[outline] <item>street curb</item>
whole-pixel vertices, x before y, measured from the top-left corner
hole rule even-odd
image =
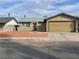
[[[46,38],[34,37],[0,37],[0,39],[48,39],[46,36]]]

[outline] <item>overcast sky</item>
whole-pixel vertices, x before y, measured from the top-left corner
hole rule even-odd
[[[28,17],[36,17],[34,16],[39,17],[45,16],[48,15],[46,16],[50,15],[48,16],[53,15],[61,12],[65,12],[76,16],[79,16],[79,0],[0,0],[0,16],[2,17],[3,16],[7,16],[7,15],[10,11],[11,15],[12,16],[18,18],[22,18],[24,14],[25,15]]]

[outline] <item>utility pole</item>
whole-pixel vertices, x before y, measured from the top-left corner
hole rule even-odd
[[[10,11],[8,14],[9,20],[11,16],[10,13]]]
[[[24,15],[24,19],[26,16],[27,15]]]

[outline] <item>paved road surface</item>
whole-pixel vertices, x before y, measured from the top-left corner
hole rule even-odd
[[[28,45],[29,46],[18,44],[20,43],[11,43],[13,42],[3,43],[4,42],[0,43],[0,59],[79,59],[79,42],[59,42],[58,45],[54,45],[52,42],[51,46],[37,47],[32,46]]]

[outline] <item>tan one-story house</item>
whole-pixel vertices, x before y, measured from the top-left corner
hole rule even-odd
[[[46,32],[79,32],[79,18],[65,13],[59,13],[61,14],[57,14],[57,15],[45,18],[44,21],[46,25]]]
[[[44,22],[43,18],[39,18],[31,17],[23,17],[25,18],[20,18],[22,19],[18,20],[19,25],[20,24],[19,30],[30,31],[43,31],[41,32],[45,31],[45,26],[41,26],[44,25],[45,25]]]

